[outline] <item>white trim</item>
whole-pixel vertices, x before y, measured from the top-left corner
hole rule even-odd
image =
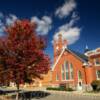
[[[70,79],[74,79],[74,68],[72,63],[70,61],[69,66],[69,71]],[[73,77],[72,75],[73,73]]]
[[[57,72],[56,75],[56,81],[59,81],[59,77]]]
[[[61,80],[64,80],[65,80],[65,70],[64,65],[62,65],[61,68]],[[63,75],[64,75],[64,79],[63,79]],[[63,67],[64,69],[64,70],[62,69]]]
[[[100,59],[100,58],[95,58],[94,61],[95,66],[100,66],[100,64],[98,64],[96,63],[96,59]]]
[[[88,66],[89,65],[86,61],[85,63],[84,61],[83,66]]]
[[[79,69],[77,72],[78,76],[78,80],[81,80],[83,79],[82,73]],[[80,78],[79,74],[80,76],[80,71],[81,73],[81,79]]]
[[[96,70],[96,76],[97,80],[100,80],[100,78],[98,76],[97,71],[100,71],[100,70]]]
[[[100,51],[97,50],[100,50],[100,48],[97,48],[97,49],[86,52],[86,55],[91,56],[100,54]],[[89,53],[90,53],[90,54],[89,55]]]
[[[62,56],[64,51],[65,51],[66,47],[63,47],[63,49],[61,53],[55,63],[53,67],[52,68],[52,72],[59,61],[61,57]]]
[[[82,86],[83,82],[82,80],[83,80],[82,72],[79,70],[77,72],[78,81],[77,86],[77,90],[82,90]],[[82,79],[78,78],[81,76],[79,76],[79,72],[81,72],[81,75]],[[81,82],[81,86],[80,84]]]
[[[68,80],[69,80],[69,63],[66,59],[64,62],[65,74],[65,80]],[[68,79],[67,79],[66,74],[67,72],[68,74]],[[67,63],[67,68],[66,66]]]

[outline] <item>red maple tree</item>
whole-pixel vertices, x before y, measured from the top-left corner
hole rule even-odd
[[[6,32],[8,33],[6,37],[2,39],[1,37],[0,42],[0,77],[5,77],[8,82],[12,82],[11,81],[15,82],[18,90],[19,90],[19,87],[20,83],[31,82],[33,78],[37,78],[35,77],[41,78],[41,75],[47,73],[50,67],[50,61],[49,56],[44,53],[44,49],[46,48],[46,44],[44,39],[36,34],[35,31],[36,26],[35,23],[30,23],[30,21],[28,20],[19,20],[15,22],[13,26],[7,27]],[[0,78],[1,81],[4,79]]]

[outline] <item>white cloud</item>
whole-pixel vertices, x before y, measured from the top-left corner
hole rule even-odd
[[[62,34],[62,36],[63,40],[67,40],[67,41],[69,45],[74,43],[79,39],[80,35],[80,33],[81,29],[79,27],[75,26],[75,24],[79,18],[80,17],[76,14],[78,13],[73,12],[71,19],[69,22],[59,27],[58,30],[54,35],[54,39],[57,40],[58,39],[58,35],[61,34]]]
[[[48,16],[44,16],[40,19],[37,17],[35,16],[31,18],[31,22],[35,22],[37,25],[36,32],[40,35],[44,35],[48,34],[48,33],[52,26],[52,19]]]
[[[75,43],[79,38],[81,29],[77,27],[73,27],[75,28],[69,28],[67,31],[61,30],[54,35],[54,39],[57,40],[58,39],[58,35],[61,34],[62,34],[62,36],[63,40],[67,40],[68,44],[69,45]]]
[[[0,26],[4,25],[3,24],[1,20],[0,21]]]
[[[0,12],[0,18],[1,20],[4,16],[2,12]]]
[[[75,0],[66,0],[64,4],[56,10],[55,15],[59,17],[59,18],[63,18],[68,16],[76,7],[76,3]]]
[[[6,16],[6,25],[8,26],[13,25],[16,20],[18,19],[17,16],[13,15],[14,14],[10,14],[7,18]]]
[[[1,26],[0,29],[0,36],[3,36],[4,34],[5,26]]]
[[[5,27],[8,26],[13,25],[14,22],[18,19],[14,14],[10,14],[7,16],[6,16],[2,13],[0,11],[0,36],[6,35],[5,34]]]
[[[35,22],[37,25],[37,26],[36,30],[39,35],[44,35],[48,34],[48,33],[52,26],[52,19],[48,16],[44,16],[40,19],[36,16],[35,16],[31,18],[31,22]],[[16,20],[18,20],[18,17],[16,15],[12,14],[10,14],[6,16],[2,13],[0,11],[0,36],[4,34],[5,27],[8,26],[9,26],[13,25]]]
[[[77,12],[73,12],[72,17],[71,15],[71,20],[67,23],[59,27],[58,30],[62,30],[66,31],[70,28],[74,26],[74,25],[77,21],[78,19],[79,21],[79,16],[75,13]]]
[[[72,14],[71,18],[73,19],[77,19],[77,20],[81,17],[78,16],[78,12],[75,12],[75,10]]]
[[[69,16],[71,13],[71,18],[68,23],[68,20],[67,23],[64,24],[59,27],[58,26],[58,31],[54,34],[53,38],[56,40],[58,40],[58,35],[61,34],[62,34],[62,36],[63,40],[67,40],[68,44],[69,45],[74,43],[78,40],[80,36],[81,28],[80,28],[76,26],[75,26],[77,21],[79,20],[79,17],[77,12],[75,11],[74,11],[77,5],[75,1],[76,0],[66,0],[64,4],[57,9],[56,10],[55,15],[60,18],[63,18]]]
[[[5,27],[4,24],[1,19],[2,19],[1,17],[0,22],[0,36],[3,36],[4,34]]]

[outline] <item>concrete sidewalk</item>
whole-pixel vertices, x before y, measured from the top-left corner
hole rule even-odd
[[[63,94],[68,94],[81,95],[94,96],[100,96],[100,92],[98,93],[91,93],[90,91],[90,93],[82,91],[69,91],[71,92],[63,91],[58,91],[50,90],[46,90],[46,88],[38,88],[32,87],[34,88],[30,87],[32,88],[27,87],[25,88],[20,88],[20,90],[27,91],[43,91],[52,93]],[[8,87],[5,89],[10,90],[16,90],[16,87],[12,88],[14,87]]]
[[[100,97],[100,92],[98,93],[91,93],[80,91],[73,91],[69,92],[65,91],[56,91],[48,90],[44,90],[51,93],[58,94],[66,95],[67,94],[72,95],[76,95],[89,96],[96,96]]]

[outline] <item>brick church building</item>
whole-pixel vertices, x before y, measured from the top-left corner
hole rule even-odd
[[[54,63],[52,69],[52,79],[51,79],[53,87],[54,86],[58,86],[62,84],[66,84],[68,86],[74,87],[75,89],[82,90],[85,86],[90,87],[91,82],[94,80],[99,80],[100,78],[100,48],[98,48],[95,50],[88,50],[88,49],[87,47],[84,54],[82,54],[76,51],[69,49],[67,45],[67,41],[62,39],[62,35],[60,34],[59,34],[57,42],[55,39],[54,42],[53,46],[54,48]]]
[[[94,50],[88,50],[88,48],[86,48],[84,53],[83,54],[73,50],[72,51],[69,47],[68,49],[67,41],[62,39],[62,35],[60,33],[58,36],[58,40],[54,40],[54,45],[53,43],[54,51],[54,61],[53,65],[47,75],[44,75],[44,76],[43,80],[36,79],[36,81],[32,84],[32,88],[33,86],[38,87],[46,87],[51,86],[55,87],[56,86],[65,85],[69,87],[75,88],[76,90],[80,90],[85,89],[85,87],[89,88],[91,87],[90,85],[93,80],[100,80],[100,48],[98,48]],[[31,86],[30,83],[29,86]]]

